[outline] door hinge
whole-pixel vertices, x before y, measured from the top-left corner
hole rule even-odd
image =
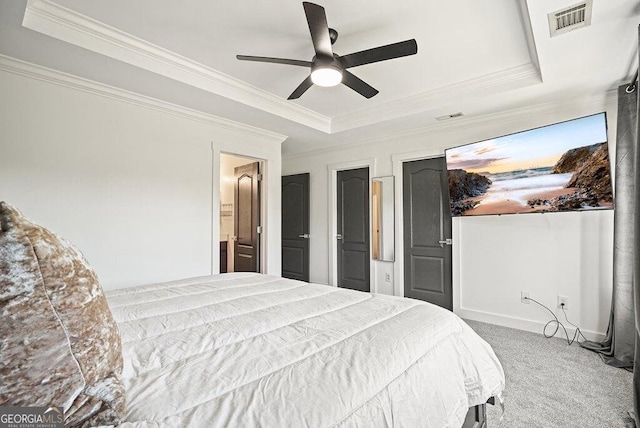
[[[263,181],[263,175],[264,174],[260,173],[258,174],[257,175],[257,180],[259,181]]]
[[[261,234],[263,230],[262,226],[257,226],[257,233],[260,234]]]

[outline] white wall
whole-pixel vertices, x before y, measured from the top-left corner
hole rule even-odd
[[[266,159],[267,207],[265,232],[269,257],[265,262],[265,272],[280,275],[280,144],[283,137],[242,126],[52,71],[17,61],[8,66],[12,73],[0,70],[0,199],[17,207],[28,217],[68,239],[81,249],[97,272],[105,288],[114,288],[209,274],[219,270],[219,160],[221,151]]]
[[[545,310],[532,304],[520,304],[520,291],[529,291],[532,297],[555,309],[557,295],[569,296],[569,319],[594,337],[605,332],[609,314],[612,280],[613,212],[601,212],[495,216],[474,218],[456,218],[453,223],[454,311],[464,317],[539,332],[550,316]],[[329,165],[374,158],[373,176],[393,175],[393,158],[417,152],[424,156],[442,155],[445,148],[482,140],[607,110],[609,126],[610,157],[615,158],[616,99],[602,97],[597,100],[575,100],[555,105],[537,106],[489,118],[467,119],[438,128],[427,129],[348,148],[320,151],[308,155],[283,157],[283,175],[310,172],[311,213],[310,278],[312,282],[329,283],[330,250],[328,183]],[[403,263],[397,259],[395,263],[371,261],[375,264],[372,291],[388,294],[394,294],[394,284],[385,281],[385,273],[398,282]],[[401,238],[396,230],[396,246]]]

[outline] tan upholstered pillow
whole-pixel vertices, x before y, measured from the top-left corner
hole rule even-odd
[[[125,402],[124,389],[120,379],[122,368],[121,344],[119,334],[96,275],[80,252],[72,245],[46,229],[29,221],[10,205],[0,201],[0,380],[0,406],[62,406],[65,410],[65,426],[83,426],[105,424],[117,424],[124,413]]]

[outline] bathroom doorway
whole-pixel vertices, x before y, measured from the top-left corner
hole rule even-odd
[[[220,165],[220,273],[237,272],[260,272],[261,203],[260,199],[261,175],[262,166],[260,161],[235,155],[221,154]]]

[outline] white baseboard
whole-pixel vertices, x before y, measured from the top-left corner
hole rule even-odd
[[[543,322],[485,312],[481,311],[458,308],[455,312],[460,318],[502,326],[531,332],[535,333],[542,334],[546,322]],[[606,333],[597,332],[581,329],[581,331],[588,340],[595,341],[600,341],[604,339]],[[565,323],[563,323],[567,329],[570,336],[572,338],[576,329]],[[556,337],[564,338],[564,332],[561,328]]]

